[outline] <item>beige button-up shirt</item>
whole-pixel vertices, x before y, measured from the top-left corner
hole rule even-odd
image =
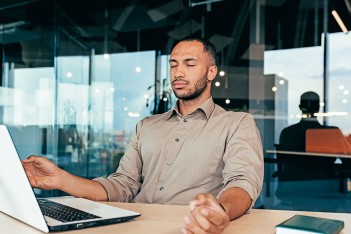
[[[239,187],[247,191],[254,204],[262,189],[263,177],[263,161],[261,140],[253,118],[250,114],[227,111],[214,103],[211,97],[190,115],[183,116],[179,113],[177,105],[171,110],[165,113],[145,118],[138,123],[134,134],[116,172],[105,178],[97,178],[96,181],[100,182],[107,192],[109,201],[117,201],[151,203],[187,204],[199,193],[210,193],[217,197],[227,189],[233,187]]]

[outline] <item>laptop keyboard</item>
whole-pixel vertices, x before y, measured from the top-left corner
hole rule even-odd
[[[65,223],[68,222],[84,220],[99,218],[102,218],[100,217],[92,214],[64,205],[45,199],[38,199],[38,202],[43,214],[49,217],[60,221]]]

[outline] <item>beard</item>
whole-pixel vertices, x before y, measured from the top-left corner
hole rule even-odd
[[[197,98],[202,94],[207,86],[208,82],[207,81],[207,71],[206,74],[200,79],[196,82],[195,86],[195,90],[193,91],[190,90],[190,91],[184,94],[178,94],[174,88],[173,91],[176,97],[179,99],[187,101],[196,99]]]

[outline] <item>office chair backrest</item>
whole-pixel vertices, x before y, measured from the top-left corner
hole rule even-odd
[[[346,138],[349,144],[351,145],[351,134],[349,134]]]
[[[333,128],[329,129],[310,129],[306,130],[306,152],[326,153],[343,154],[351,154],[351,146],[346,138],[338,128]]]

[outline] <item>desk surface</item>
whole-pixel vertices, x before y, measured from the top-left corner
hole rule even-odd
[[[143,215],[133,220],[123,223],[93,228],[89,228],[75,231],[63,232],[67,234],[74,234],[78,233],[91,234],[101,233],[108,234],[114,234],[119,233],[128,234],[141,233],[145,234],[152,233],[180,234],[180,230],[183,226],[182,217],[188,213],[188,208],[185,206],[167,205],[119,203],[108,203],[122,208],[133,210],[141,213]],[[240,218],[231,222],[227,228],[223,233],[228,233],[254,234],[258,233],[263,234],[267,233],[271,234],[275,233],[275,225],[291,217],[295,214],[300,214],[343,220],[345,223],[345,227],[341,234],[351,233],[351,214],[333,213],[307,212],[276,210],[260,210],[254,209],[250,214],[246,214]],[[40,234],[41,232],[0,212],[0,233],[5,234]]]
[[[345,154],[337,154],[321,153],[305,152],[289,151],[271,150],[266,150],[266,153],[274,154],[278,153],[283,154],[300,155],[311,156],[331,157],[340,158],[351,158],[351,155]]]

